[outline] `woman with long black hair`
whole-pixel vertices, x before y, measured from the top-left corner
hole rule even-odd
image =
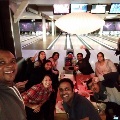
[[[46,60],[46,53],[44,51],[40,51],[38,54],[38,60],[36,62],[35,60],[34,67],[39,67],[43,65],[43,64]]]
[[[34,85],[40,83],[46,74],[51,74],[52,76],[52,64],[50,60],[46,60],[41,67],[37,67],[35,68],[34,69],[30,75],[28,82],[26,85],[26,89],[28,89]]]
[[[56,101],[57,94],[58,82],[58,75],[59,77],[58,73],[57,75],[52,72],[52,62],[50,60],[46,60],[40,68],[35,68],[32,74],[31,75],[30,79],[29,79],[27,84],[26,85],[26,89],[28,89],[34,85],[40,83],[44,77],[45,75],[50,74],[51,76],[52,83],[52,87],[54,90],[50,96],[49,100],[45,102],[41,108],[41,112],[42,110],[44,114],[44,120],[54,120],[54,112]]]

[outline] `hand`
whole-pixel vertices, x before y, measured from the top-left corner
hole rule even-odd
[[[37,59],[38,53],[34,53],[36,54],[34,56],[30,58],[32,62],[35,62],[36,57]]]
[[[37,51],[34,56],[35,60],[36,59],[38,55]]]
[[[85,49],[87,48],[83,45],[79,47],[81,48],[79,49]]]
[[[76,71],[79,70],[79,66],[74,66],[74,70]]]
[[[25,86],[28,81],[28,80],[21,82],[17,82],[15,85],[18,89],[25,88]]]
[[[97,77],[93,77],[92,81],[95,83],[99,82],[99,78]]]
[[[30,57],[30,59],[32,62],[36,62],[35,61],[34,57]]]
[[[36,113],[40,111],[41,104],[37,105],[31,104],[27,107],[29,107],[34,110],[32,111]]]
[[[39,105],[37,106],[36,107],[33,112],[37,113],[41,111],[40,110],[41,106]]]
[[[53,73],[55,74],[59,74],[59,71],[52,70]]]
[[[94,78],[95,76],[94,72],[93,74],[92,72],[90,75],[91,78]]]

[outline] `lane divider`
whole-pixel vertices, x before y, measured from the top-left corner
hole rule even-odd
[[[67,50],[67,38],[66,36],[65,43],[64,50]]]
[[[32,36],[34,37],[30,37],[27,39],[22,40],[21,43],[27,41],[36,37],[39,37],[37,36]],[[22,39],[22,38],[21,37],[21,39]]]
[[[73,49],[73,44],[72,46],[71,38],[69,39],[70,43],[70,48]]]
[[[113,47],[108,45],[103,42],[100,41],[96,39],[94,39],[88,36],[85,36],[88,38],[99,44],[104,47],[110,50],[112,50],[116,51],[116,48]]]
[[[22,46],[22,48],[27,47],[27,46],[36,42],[41,39],[39,39],[39,38],[27,44]]]
[[[46,50],[51,50],[51,49],[58,39],[60,37],[61,33],[55,38],[55,40],[51,42],[51,43],[47,48]]]
[[[107,38],[105,38],[101,36],[97,36],[95,37],[101,38],[105,40],[109,41],[113,43],[116,43],[117,45],[117,42],[113,40],[111,40]]]
[[[86,41],[85,43],[85,39],[84,41],[80,36],[76,35],[76,37],[80,40],[78,41],[82,42],[83,45],[89,50],[94,50]]]

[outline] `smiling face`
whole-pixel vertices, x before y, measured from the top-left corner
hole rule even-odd
[[[41,52],[39,56],[41,60],[45,59],[46,56],[45,52]]]
[[[55,61],[58,60],[59,56],[60,55],[56,53],[53,57],[53,58]]]
[[[65,82],[61,83],[59,86],[59,90],[60,96],[63,100],[65,102],[68,104],[70,104],[73,98],[74,94],[74,92],[70,84],[71,83]]]
[[[95,93],[98,93],[100,90],[100,85],[99,87],[98,83],[91,82],[91,83],[88,84],[88,85],[90,89],[91,90]]]
[[[47,88],[48,88],[52,85],[52,81],[50,77],[49,76],[45,76],[42,82],[44,87]]]
[[[4,51],[0,50],[0,82],[4,82],[4,83],[8,84],[12,83],[15,78],[15,76],[17,72],[17,67],[16,60],[14,56],[11,52],[7,51]]]
[[[44,67],[45,67],[46,70],[50,70],[52,68],[52,64],[51,61],[49,62],[47,62]]]
[[[104,57],[103,54],[99,53],[98,52],[97,58],[99,62],[100,62],[104,61]]]
[[[83,59],[83,55],[82,54],[78,54],[77,56],[77,60],[80,61]]]

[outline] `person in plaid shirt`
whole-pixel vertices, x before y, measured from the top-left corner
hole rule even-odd
[[[44,78],[40,84],[37,84],[33,86],[28,90],[21,94],[26,107],[27,120],[39,120],[41,118],[41,114],[42,114],[40,111],[40,109],[44,102],[45,103],[48,99],[49,97],[52,92],[52,81],[50,75],[45,75]]]

